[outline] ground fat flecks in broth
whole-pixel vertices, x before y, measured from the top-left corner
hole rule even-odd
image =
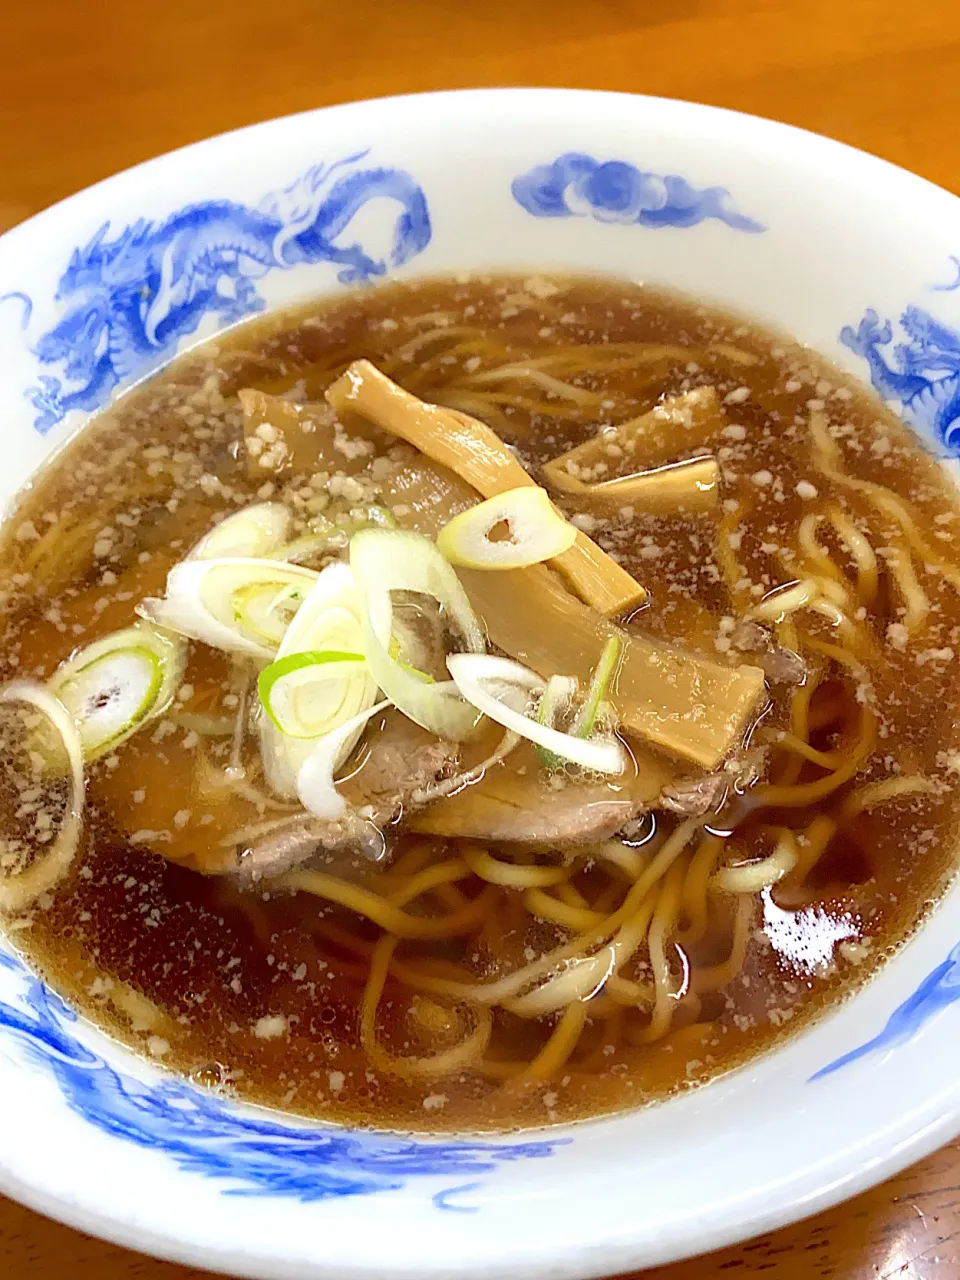
[[[936,465],[882,407],[809,352],[724,313],[616,280],[495,277],[421,282],[347,294],[244,326],[183,358],[104,412],[28,489],[5,527],[1,674],[42,694],[0,704],[7,769],[1,784],[0,900],[13,941],[69,1001],[109,1032],[204,1085],[297,1113],[403,1129],[492,1129],[574,1119],[646,1103],[713,1078],[764,1050],[862,982],[916,925],[954,871],[960,590],[959,505]],[[435,536],[459,512],[504,489],[509,503],[485,533],[485,549],[523,544],[515,492],[529,475],[578,533],[544,505],[529,534],[566,540],[547,568],[458,568],[461,595],[424,590],[430,567],[397,534]],[[621,774],[585,769],[484,719],[478,734],[439,736],[404,713],[415,703],[453,727],[476,719],[467,682],[448,687],[447,657],[471,649],[469,617],[484,629],[479,647],[527,675],[480,682],[503,705],[586,749],[590,763],[621,759]],[[307,787],[300,766],[349,714],[367,712],[378,694],[369,647],[376,593],[393,603],[379,655],[413,702],[381,707],[340,748],[337,792],[319,765]],[[84,756],[86,795],[76,852],[56,869],[71,805],[68,761],[44,708],[44,689],[68,706]],[[99,667],[87,646],[137,623],[141,638],[161,623],[177,660],[128,640]],[[341,613],[299,614],[320,573]],[[278,536],[239,515],[257,505]],[[316,650],[342,665],[321,680]],[[262,566],[229,578],[237,554]],[[198,579],[194,552],[220,566]],[[493,672],[475,652],[461,670]]]

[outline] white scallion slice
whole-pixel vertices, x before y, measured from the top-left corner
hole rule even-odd
[[[310,650],[362,651],[363,605],[350,567],[343,563],[334,563],[315,575],[313,586],[287,631],[277,657]]]
[[[455,654],[447,658],[447,665],[455,684],[464,698],[491,719],[566,761],[598,773],[617,774],[624,772],[626,762],[624,749],[616,738],[598,739],[582,739],[539,723],[511,705],[510,690],[523,690],[529,695],[543,695],[545,682],[533,672],[512,660],[489,655]]]
[[[560,716],[569,709],[576,694],[579,682],[574,678],[554,674],[547,681],[537,710],[537,722],[551,729],[555,729]],[[566,764],[564,760],[542,746],[538,746],[536,750],[541,764],[547,769],[557,769]]]
[[[502,570],[526,567],[554,558],[570,548],[576,540],[577,529],[561,516],[542,487],[530,485],[512,489],[488,499],[454,517],[446,524],[437,537],[437,548],[451,564],[480,570]],[[503,526],[505,536],[497,539],[490,537],[494,531]]]
[[[233,613],[235,621],[250,635],[269,647],[278,648],[282,642],[288,628],[305,597],[305,591],[302,583],[297,582],[277,588],[276,583],[256,584],[241,588],[233,595]]]
[[[300,767],[297,776],[297,793],[304,806],[319,819],[334,821],[342,817],[346,810],[346,802],[336,789],[334,774],[341,760],[345,758],[345,744],[356,741],[369,719],[389,706],[389,702],[384,700],[345,722],[318,742]]]
[[[239,557],[184,561],[173,567],[168,576],[165,598],[143,600],[137,611],[156,625],[203,642],[213,647],[267,661],[271,661],[293,613],[319,577],[309,569],[261,558]]]
[[[229,516],[211,529],[194,547],[189,555],[188,559],[210,559],[228,557],[264,557],[273,553],[287,540],[291,518],[289,511],[282,504],[266,502],[247,507]]]
[[[397,521],[390,511],[376,504],[365,507],[352,509],[348,519],[341,524],[319,518],[311,524],[311,531],[289,543],[277,547],[271,554],[272,558],[298,563],[310,561],[333,551],[345,549],[351,537],[360,530],[372,527],[397,528]]]
[[[182,679],[185,663],[185,646],[178,638],[166,635],[148,624],[141,623],[105,637],[84,648],[57,669],[48,684],[49,689],[72,716],[79,733],[85,760],[92,761],[114,749],[168,706]]]
[[[261,703],[275,726],[287,736],[302,739],[315,739],[328,732],[343,719],[344,692],[354,681],[366,681],[366,665],[363,655],[338,651],[306,651],[279,658],[260,673],[258,687]]]
[[[298,771],[315,747],[317,739],[371,707],[377,698],[377,685],[364,658],[357,663],[338,664],[335,670],[330,667],[302,668],[303,675],[298,683],[302,714],[300,727],[304,729],[309,718],[314,732],[302,735],[285,733],[267,709],[259,724],[265,776],[271,787],[282,797],[296,797]],[[363,655],[365,646],[362,602],[349,565],[338,563],[328,566],[319,575],[285,635],[276,656],[279,662],[304,653],[331,652]],[[360,728],[343,740],[335,767],[348,756],[361,732]],[[389,639],[389,617],[380,617],[377,630],[383,640]],[[312,676],[318,687],[311,693],[307,686],[307,678]],[[303,700],[311,699],[312,708]]]
[[[473,707],[463,700],[452,682],[429,682],[390,652],[388,637],[392,634],[392,591],[408,591],[429,596],[439,603],[447,621],[458,632],[465,647],[475,655],[485,651],[484,632],[454,571],[429,540],[417,534],[397,530],[371,529],[357,533],[350,542],[350,565],[364,603],[364,651],[372,678],[385,695],[404,715],[441,738],[460,741],[474,733],[480,719]]]
[[[50,891],[66,875],[79,847],[85,798],[85,787],[82,744],[74,721],[66,709],[46,687],[29,681],[16,681],[0,690],[0,702],[32,705],[44,716],[58,737],[67,762],[68,791],[65,814],[53,843],[24,870],[10,873],[0,872],[0,911],[21,911],[41,894]]]

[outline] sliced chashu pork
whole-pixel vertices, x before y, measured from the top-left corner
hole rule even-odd
[[[383,829],[403,816],[407,829],[430,835],[492,842],[570,845],[608,838],[656,804],[663,789],[676,779],[676,768],[667,760],[644,756],[626,776],[609,781],[545,773],[530,743],[521,744],[507,759],[492,766],[453,793],[422,803],[438,779],[454,776],[459,756],[455,745],[439,741],[393,713],[383,733],[371,737],[369,755],[353,777],[339,787],[349,802],[345,816],[336,822],[320,821],[307,814],[237,850],[237,870],[247,884],[278,876],[320,855],[333,853],[360,854],[377,861],[387,848]],[[464,765],[463,777],[475,777],[468,764]]]
[[[356,853],[377,861],[386,849],[384,830],[402,817],[415,795],[456,771],[459,759],[458,744],[441,741],[395,711],[387,711],[356,754],[354,772],[337,787],[348,803],[344,816],[336,821],[320,820],[307,813],[237,848],[233,869],[247,884],[270,878],[301,865],[318,853]]]
[[[627,775],[608,781],[595,777],[587,779],[568,776],[561,771],[551,774],[542,769],[530,744],[523,744],[503,762],[488,769],[482,779],[453,795],[435,801],[410,817],[410,827],[425,834],[499,842],[518,842],[538,844],[576,844],[608,838],[655,804],[663,788],[676,778],[676,768],[667,760],[645,755]]]

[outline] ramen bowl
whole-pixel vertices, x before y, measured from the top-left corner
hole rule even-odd
[[[190,346],[252,314],[379,279],[483,270],[601,272],[684,291],[784,330],[875,389],[951,472],[960,446],[960,201],[913,176],[841,145],[777,124],[690,104],[617,95],[543,90],[450,93],[353,104],[259,125],[167,155],[85,190],[0,239],[5,501],[99,408]],[[81,1229],[161,1256],[247,1277],[398,1278],[595,1277],[707,1251],[813,1213],[886,1177],[960,1132],[960,898],[948,892],[866,987],[778,1048],[711,1083],[649,1108],[581,1124],[493,1136],[417,1136],[325,1126],[237,1104],[137,1058],[78,1017],[18,959],[14,932],[0,950],[0,1187],[12,1197]],[[822,948],[808,963],[828,964],[844,923],[825,918]]]

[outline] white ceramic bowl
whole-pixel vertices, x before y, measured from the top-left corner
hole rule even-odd
[[[942,457],[956,453],[950,427],[960,428],[960,201],[876,159],[785,126],[689,104],[605,94],[513,90],[444,94],[360,103],[258,125],[160,158],[82,192],[0,239],[0,396],[5,452],[0,488],[7,499],[94,409],[187,346],[259,307],[277,307],[374,276],[538,267],[605,271],[686,290],[778,325],[877,387]],[[954,892],[866,990],[781,1049],[705,1088],[638,1114],[502,1139],[433,1141],[312,1126],[229,1104],[164,1075],[77,1020],[10,955],[0,953],[0,1187],[18,1199],[83,1229],[171,1258],[254,1277],[510,1277],[587,1277],[658,1263],[719,1246],[813,1212],[894,1172],[960,1131],[960,898]]]

